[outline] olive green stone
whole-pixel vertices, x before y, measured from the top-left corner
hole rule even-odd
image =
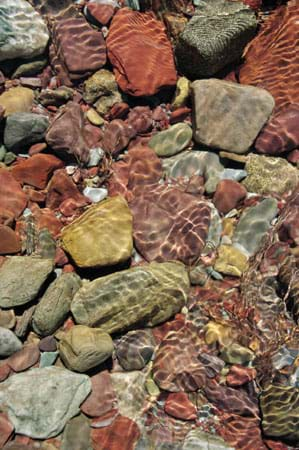
[[[165,130],[158,133],[151,138],[148,144],[156,153],[159,156],[172,156],[178,153],[188,146],[192,138],[192,130],[188,124],[182,123],[178,123]]]
[[[248,265],[248,259],[245,254],[243,254],[240,250],[229,245],[221,245],[218,249],[218,255],[214,267],[215,270],[219,272],[224,274],[229,275],[240,277],[245,270],[247,269]]]
[[[253,360],[254,358],[254,353],[249,349],[240,345],[237,343],[232,343],[232,344],[224,348],[221,353],[221,358],[226,362],[232,364],[245,364]]]
[[[184,77],[180,77],[177,82],[175,95],[172,104],[172,109],[176,109],[185,105],[186,104],[189,97],[190,91],[190,81],[186,78]]]

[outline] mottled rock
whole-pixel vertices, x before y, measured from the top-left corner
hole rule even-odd
[[[254,359],[254,353],[249,349],[236,343],[232,343],[230,346],[226,347],[225,346],[221,352],[221,358],[226,362],[230,364],[244,364],[248,363]]]
[[[101,97],[106,96],[112,96],[118,92],[118,87],[113,73],[105,69],[96,72],[89,78],[84,82],[83,90],[83,96],[84,100],[88,103],[93,103]]]
[[[76,294],[71,306],[71,310],[77,323],[99,327],[110,334],[119,331],[125,331],[139,324],[146,326],[153,326],[166,320],[179,311],[186,301],[189,289],[189,280],[183,264],[171,262],[168,263],[152,263],[147,266],[137,267],[97,279],[84,285]]]
[[[61,450],[72,450],[74,449],[79,450],[91,450],[91,441],[90,434],[91,430],[88,418],[82,414],[81,414],[71,419],[68,423],[67,423],[63,433],[61,446]]]
[[[163,24],[159,21],[150,13],[141,13],[133,11],[128,8],[122,8],[115,15],[110,26],[107,41],[108,57],[114,68],[116,80],[121,89],[125,92],[135,96],[149,96],[155,94],[164,87],[175,86],[177,77],[171,45],[167,38]]]
[[[53,266],[53,261],[48,259],[42,259],[37,257],[25,256],[12,256],[5,261],[0,270],[0,307],[9,308],[25,304],[35,299],[38,294],[40,289],[50,273],[52,272]]]
[[[31,367],[36,364],[39,360],[40,354],[38,346],[35,344],[26,344],[23,348],[15,353],[7,359],[7,363],[14,372],[21,372]]]
[[[183,420],[195,420],[197,417],[197,409],[195,405],[190,401],[187,394],[183,392],[179,392],[177,393],[173,393],[169,394],[166,400],[164,407],[165,412],[170,415],[176,418]]]
[[[234,447],[229,446],[221,437],[211,434],[204,432],[200,427],[191,430],[187,435],[182,446],[182,450],[234,450]]]
[[[21,242],[17,234],[9,227],[5,225],[0,225],[0,255],[13,254],[17,253],[21,251]]]
[[[212,147],[240,154],[245,153],[253,143],[259,132],[269,117],[274,107],[274,99],[267,91],[253,86],[246,86],[228,81],[213,79],[196,81],[191,85],[194,108],[194,138],[196,142]]]
[[[128,372],[115,372],[111,374],[111,380],[116,395],[119,413],[123,415],[126,414],[126,417],[136,421],[142,414],[146,399],[146,395],[145,382],[147,374],[143,371],[132,371]]]
[[[55,332],[63,322],[70,310],[70,306],[74,295],[81,285],[81,281],[78,275],[74,273],[63,273],[51,284],[39,302],[33,314],[32,325],[35,332],[42,336],[46,336]]]
[[[111,356],[114,348],[112,340],[108,334],[104,332],[99,328],[92,328],[82,325],[75,325],[64,335],[59,344],[59,350],[60,356],[65,365],[71,370],[81,372],[85,372],[92,368],[97,366],[103,362]]]
[[[228,212],[236,207],[240,201],[246,197],[247,193],[246,189],[239,183],[235,181],[231,180],[221,180],[218,184],[213,198],[213,202],[218,210],[220,212],[224,214],[228,213]]]
[[[245,272],[248,267],[248,260],[247,256],[238,249],[230,245],[220,245],[217,251],[218,253],[214,268],[217,271],[224,274],[229,275],[241,277],[241,275]]]
[[[10,114],[7,119],[4,134],[4,143],[7,149],[16,153],[22,153],[24,149],[27,149],[30,145],[44,140],[45,133],[49,125],[49,121],[47,117],[39,114],[20,112],[21,113]]]
[[[63,162],[57,158],[53,155],[47,154],[36,154],[27,159],[25,159],[12,166],[11,172],[16,180],[22,184],[26,184],[40,189],[44,189],[47,185],[48,181],[52,174],[55,170],[63,167]]]
[[[153,148],[157,155],[164,157],[168,156],[172,156],[178,153],[188,146],[192,138],[192,130],[188,124],[183,123],[179,123],[172,126],[168,129],[160,132],[153,136],[148,143],[149,147]]]
[[[6,117],[12,114],[24,112],[30,112],[33,103],[34,97],[34,92],[30,89],[23,87],[17,86],[19,87],[14,87],[5,92],[0,95],[0,104],[5,110],[4,116]]]
[[[42,18],[26,0],[2,0],[0,7],[0,18],[1,16],[0,27],[1,31],[0,38],[0,61],[17,58],[30,58],[42,54],[46,48],[48,42],[49,36],[47,28]]]
[[[206,1],[202,0],[197,2],[198,7],[195,12],[192,18],[188,23],[179,37],[175,52],[179,69],[183,74],[192,79],[209,77],[222,69],[229,64],[238,60],[242,55],[244,48],[249,41],[254,37],[257,26],[257,21],[254,12],[240,2],[227,2],[223,0],[218,0]]]
[[[91,381],[92,389],[90,394],[82,404],[80,410],[85,414],[92,417],[96,417],[104,415],[110,411],[116,406],[117,400],[113,388],[110,373],[107,371],[102,371],[91,377]]]
[[[93,446],[93,450],[103,450],[101,449],[118,450],[121,441],[122,450],[134,450],[136,442],[137,442],[140,436],[140,431],[138,425],[132,420],[127,417],[119,415],[114,420],[111,425],[101,428],[96,429],[92,429],[91,434]]]
[[[6,328],[0,327],[0,357],[4,357],[9,356],[20,350],[22,347],[22,343],[12,331]]]
[[[29,371],[11,376],[8,380],[0,384],[0,401],[1,409],[7,411],[8,416],[15,428],[16,433],[39,439],[45,439],[55,436],[62,431],[68,420],[79,413],[79,406],[89,393],[91,389],[91,384],[88,376],[79,374],[75,374],[65,369],[54,367],[48,367],[40,369],[33,369]]]
[[[62,243],[63,247],[72,257],[78,266],[83,267],[108,266],[126,261],[131,255],[133,247],[132,236],[132,219],[130,211],[126,202],[121,196],[115,196],[107,199],[91,207],[82,215],[62,230]]]
[[[155,341],[153,336],[151,330],[135,330],[129,332],[125,335],[118,341],[115,344],[115,353],[119,363],[124,369],[128,371],[135,370],[140,370],[144,368],[151,358],[153,354],[155,347]]]

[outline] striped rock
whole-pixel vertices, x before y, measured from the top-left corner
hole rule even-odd
[[[79,267],[96,267],[107,266],[120,263],[129,259],[133,250],[132,233],[132,217],[126,201],[120,196],[112,197],[92,206],[83,214],[77,219],[63,229],[61,237],[63,249],[68,252]]]
[[[140,266],[99,278],[91,282],[87,282],[76,294],[71,306],[71,310],[76,322],[80,324],[99,327],[109,333],[128,330],[139,325],[151,327],[168,319],[179,311],[186,302],[189,291],[189,281],[187,272],[182,264],[173,262],[167,263],[152,263],[146,266]]]
[[[124,416],[118,415],[111,425],[102,428],[96,429],[92,429],[91,434],[92,441],[94,450],[104,450],[102,449],[111,450],[120,450],[120,441],[121,443],[121,450],[134,450],[137,441],[140,435],[140,431],[137,424],[132,420]]]
[[[186,264],[191,264],[195,262],[204,247],[208,232],[210,221],[210,209],[208,205],[194,196],[183,192],[179,189],[170,187],[166,185],[156,185],[144,192],[134,198],[130,204],[133,215],[133,220],[134,240],[137,249],[146,260],[151,261],[156,260],[156,261],[179,260]]]
[[[161,21],[156,20],[152,13],[140,13],[127,8],[123,8],[114,15],[108,34],[107,41],[108,57],[114,68],[114,71],[118,85],[126,93],[136,96],[148,96],[156,94],[162,88],[171,86],[175,86],[177,77],[171,45],[166,35],[164,26]]]
[[[220,426],[217,427],[219,433],[225,441],[231,445],[233,449],[252,450],[266,450],[269,448],[263,442],[260,426],[260,420],[255,417],[245,417],[230,413],[222,413],[218,415],[220,422]],[[278,447],[277,450],[287,450],[283,447]],[[271,448],[276,449],[276,446]],[[219,448],[217,444],[217,450]]]
[[[124,369],[128,371],[135,370],[139,370],[143,368],[148,363],[152,356],[154,351],[155,345],[155,341],[153,336],[151,330],[136,330],[129,332],[124,336],[117,342],[115,344],[115,350],[116,356],[120,364]]]

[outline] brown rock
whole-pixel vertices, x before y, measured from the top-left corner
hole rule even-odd
[[[110,377],[110,373],[106,370],[95,375],[91,377],[92,389],[91,393],[87,398],[82,404],[80,408],[83,413],[89,416],[94,417],[101,416],[112,410],[115,406],[117,402]]]
[[[30,89],[23,87],[13,87],[0,95],[0,105],[4,108],[5,112],[4,113],[4,118],[12,114],[22,112],[30,112],[33,103],[34,97],[34,92]]]
[[[43,190],[46,186],[50,177],[55,170],[63,167],[63,162],[59,159],[52,155],[42,154],[37,154],[27,159],[25,159],[13,166],[11,171],[15,179],[22,184],[28,184],[35,187]]]
[[[17,182],[9,171],[5,169],[0,169],[0,217],[3,214],[4,210],[14,218],[18,218],[25,208],[27,203],[27,199],[25,194],[22,190],[20,184]]]
[[[31,367],[37,363],[39,359],[40,355],[39,349],[37,345],[33,344],[29,344],[24,346],[21,350],[15,353],[7,359],[7,363],[14,372],[20,372],[25,370]]]
[[[4,445],[8,440],[12,434],[14,429],[14,427],[10,421],[5,413],[0,413],[0,448],[3,448]]]
[[[119,415],[112,423],[112,424],[106,427],[96,429],[92,429],[91,435],[93,444],[93,450],[120,450],[120,448],[123,450],[133,450],[140,436],[140,432],[137,424],[132,420],[126,417]],[[121,441],[121,447],[119,446]]]
[[[81,206],[87,205],[89,203],[88,199],[81,194],[75,184],[72,180],[67,174],[64,169],[60,169],[55,172],[48,186],[48,191],[46,201],[46,206],[52,209],[57,209],[65,200],[69,200],[71,199]]]
[[[220,181],[217,186],[213,199],[215,205],[219,212],[225,214],[237,206],[240,201],[246,197],[247,192],[244,186],[237,182],[233,180],[226,179]]]
[[[88,3],[86,6],[86,11],[88,16],[89,16],[97,22],[102,25],[107,25],[113,16],[115,12],[115,8],[111,5],[107,4],[100,4],[93,2],[95,3]]]
[[[21,242],[19,238],[15,232],[9,227],[5,225],[0,225],[0,255],[13,254],[17,253],[22,250],[21,249]]]
[[[114,155],[118,154],[119,152],[127,147],[131,138],[135,136],[135,132],[131,126],[126,124],[123,120],[119,119],[115,119],[109,123],[105,129],[104,136],[101,144],[104,150],[111,152]]]
[[[197,417],[197,409],[195,405],[189,400],[188,395],[184,392],[180,392],[176,393],[170,393],[165,403],[164,409],[166,413],[178,419],[185,420],[195,420]]]

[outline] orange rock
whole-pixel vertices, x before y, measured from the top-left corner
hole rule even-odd
[[[14,231],[9,227],[5,225],[0,225],[0,255],[11,254],[13,254],[18,253],[21,249],[21,242],[20,240]]]
[[[56,157],[52,155],[44,154],[36,154],[29,158],[23,160],[12,167],[11,172],[15,179],[22,184],[27,184],[35,187],[40,189],[44,189],[47,185],[49,179],[52,174],[55,170],[63,167],[64,165],[62,161]]]
[[[6,210],[6,212],[11,213],[14,218],[19,217],[25,208],[27,204],[27,198],[20,185],[9,171],[1,168],[0,171],[0,200],[1,210]],[[0,211],[0,217],[1,213]]]
[[[83,206],[83,204],[87,205],[89,202],[87,198],[82,195],[79,191],[77,187],[72,180],[63,169],[55,171],[55,172],[49,184],[48,188],[48,192],[46,200],[46,206],[52,209],[57,209],[61,204],[63,202],[68,199],[72,199],[76,202]]]
[[[225,214],[231,210],[236,207],[239,202],[247,196],[247,192],[244,186],[237,182],[233,180],[226,179],[220,181],[217,186],[213,199],[213,201],[218,211]]]
[[[171,393],[169,394],[165,403],[164,409],[166,413],[178,419],[187,420],[195,420],[197,417],[197,409],[195,405],[189,400],[188,395],[184,392],[179,392],[177,393]]]
[[[118,415],[112,424],[106,427],[96,429],[92,429],[91,434],[92,441],[94,450],[120,450],[120,448],[123,450],[133,450],[137,441],[140,436],[140,432],[137,424],[132,420],[126,417]]]

